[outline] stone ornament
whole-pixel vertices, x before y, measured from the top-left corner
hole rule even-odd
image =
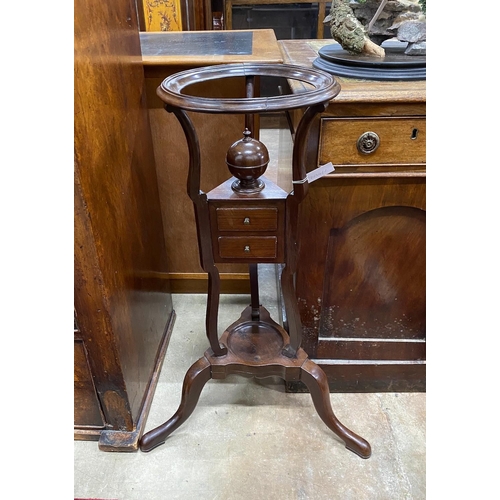
[[[325,18],[324,23],[329,23],[332,37],[346,50],[351,53],[368,55],[381,58],[385,57],[385,50],[381,45],[386,39],[396,38],[402,42],[408,42],[408,46],[405,52],[408,55],[424,55],[426,38],[425,1],[420,0],[332,0],[330,14]]]

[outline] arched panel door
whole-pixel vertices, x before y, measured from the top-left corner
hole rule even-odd
[[[315,181],[301,208],[299,263],[296,280],[296,291],[301,315],[304,349],[315,362],[319,363],[327,375],[332,392],[425,391],[426,311],[426,238],[425,177],[390,177],[366,178],[362,175],[354,178],[332,177]],[[305,389],[290,385],[290,391]]]
[[[396,206],[378,208],[364,213],[350,221],[345,227],[330,230],[319,334],[320,338],[361,339],[425,339],[425,302],[426,240],[425,211],[416,208]]]

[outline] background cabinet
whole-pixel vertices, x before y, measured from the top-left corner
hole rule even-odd
[[[329,379],[331,391],[425,391],[425,261],[426,253],[425,194],[425,81],[409,82],[379,82],[339,78],[341,92],[315,124],[308,149],[308,171],[330,161],[335,165],[335,172],[311,184],[309,193],[300,207],[299,223],[300,261],[296,278],[296,289],[303,326],[303,346],[309,356],[323,368]],[[332,41],[298,40],[279,42],[286,62],[310,67],[317,56],[317,50]],[[367,132],[375,132],[380,138],[379,148],[368,154],[359,153],[357,140]],[[304,91],[302,84],[291,83],[293,93]],[[287,388],[292,391],[305,389],[290,383]]]
[[[99,0],[78,0],[75,4],[75,97],[74,124],[75,158],[74,215],[75,223],[74,246],[75,253],[74,406],[74,439],[99,440],[99,447],[104,450],[132,451],[137,449],[137,442],[143,430],[173,323],[174,314],[167,280],[162,278],[167,264],[152,141],[147,112],[144,76],[140,60],[141,54],[134,0],[116,0],[110,10]]]
[[[269,28],[274,29],[278,40],[288,39],[331,38],[329,26],[322,24],[329,11],[332,0],[224,0],[224,18],[223,22],[225,29],[246,29]]]
[[[155,157],[167,255],[167,272],[164,277],[170,280],[173,292],[206,293],[208,278],[200,264],[197,234],[193,204],[186,191],[189,160],[188,151],[183,131],[174,115],[166,112],[162,102],[156,93],[157,88],[166,77],[183,70],[226,63],[282,63],[282,56],[273,30],[265,30],[174,32],[141,33],[141,39],[148,108]],[[241,113],[232,115],[188,113],[198,131],[202,158],[201,189],[206,193],[232,176],[225,162],[226,153],[231,144],[240,139],[245,127],[245,117]],[[214,97],[222,96],[240,98],[245,97],[245,80],[238,77],[189,86],[189,92],[195,95]],[[221,275],[221,293],[249,293],[248,265],[223,263],[218,265]],[[259,135],[259,122],[256,116],[255,137]],[[260,91],[257,82],[256,91]]]

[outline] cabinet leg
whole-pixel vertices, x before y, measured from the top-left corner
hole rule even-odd
[[[307,385],[313,400],[314,405],[320,417],[324,422],[338,437],[344,441],[346,448],[363,458],[369,458],[371,454],[371,448],[369,443],[343,425],[336,417],[331,406],[329,388],[327,378],[322,369],[312,361],[308,359],[301,367],[301,380]]]
[[[177,411],[168,421],[154,429],[143,435],[140,441],[140,449],[145,452],[150,451],[154,448],[164,443],[166,438],[182,424],[187,420],[194,410],[199,399],[202,390],[204,386],[211,378],[211,365],[205,357],[202,357],[190,367],[185,376],[183,384],[181,402]]]

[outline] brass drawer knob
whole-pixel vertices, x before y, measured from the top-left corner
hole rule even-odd
[[[244,250],[244,252],[249,253],[250,251],[250,247],[249,245],[245,245]]]
[[[250,223],[250,219],[249,217],[245,217],[243,221],[244,226],[245,225],[249,225]]]
[[[372,153],[379,147],[380,143],[380,138],[375,132],[369,131],[364,133],[358,138],[357,143],[357,148],[360,153],[367,155]]]

